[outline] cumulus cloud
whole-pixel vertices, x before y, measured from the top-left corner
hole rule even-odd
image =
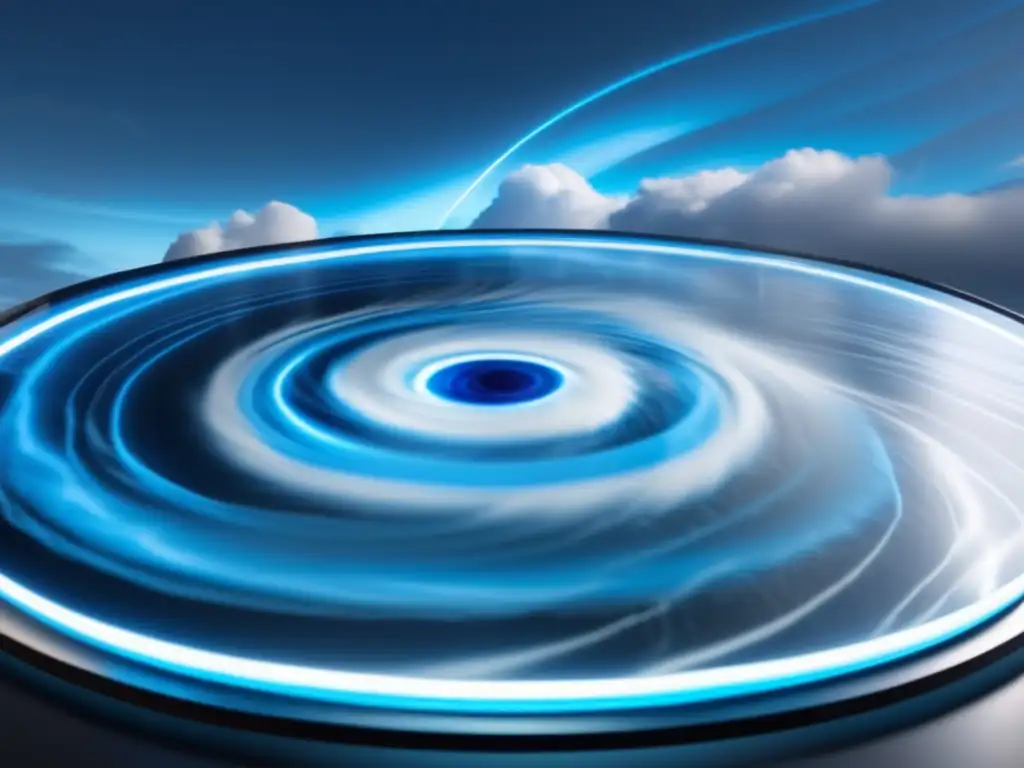
[[[737,241],[770,248],[804,252],[900,268],[943,259],[964,262],[1020,255],[1024,247],[1024,188],[1008,188],[975,195],[898,196],[891,193],[894,172],[884,156],[849,157],[833,151],[800,148],[750,171],[729,168],[705,171],[685,177],[645,180],[634,194],[624,199],[607,198],[593,189],[582,176],[563,166],[528,166],[506,178],[491,206],[474,222],[473,227],[548,228],[586,228]]]
[[[206,227],[181,234],[168,249],[163,260],[169,261],[242,248],[312,240],[318,237],[317,222],[313,217],[288,204],[274,201],[269,203],[254,214],[239,209],[224,223],[215,222]]]
[[[628,199],[608,198],[595,191],[582,176],[561,163],[545,166],[527,165],[505,178],[501,185],[498,200],[481,214],[474,223],[475,228],[520,228],[524,227],[582,229],[601,228],[610,215],[627,203]]]

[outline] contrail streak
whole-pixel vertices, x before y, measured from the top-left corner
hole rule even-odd
[[[439,222],[438,229],[444,228],[452,215],[478,186],[512,155],[531,140],[572,114],[604,97],[643,79],[683,63],[760,38],[876,5],[882,0],[860,0],[855,2],[771,25],[722,39],[704,46],[692,49],[633,73],[604,87],[562,110],[524,135],[501,154],[461,193]]]

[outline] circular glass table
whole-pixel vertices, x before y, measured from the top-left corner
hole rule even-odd
[[[253,715],[321,724],[430,732],[514,735],[612,733],[727,722],[793,711],[884,691],[962,663],[1016,635],[1010,616],[1024,591],[1024,327],[1013,317],[950,292],[850,266],[724,246],[604,234],[470,231],[343,239],[171,263],[85,284],[19,310],[0,330],[0,593],[4,634],[20,646],[135,689]]]

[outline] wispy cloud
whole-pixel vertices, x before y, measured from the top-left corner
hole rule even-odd
[[[184,226],[193,225],[207,217],[199,212],[152,211],[136,210],[88,203],[20,189],[0,187],[0,202],[7,206],[14,205],[50,211],[54,213],[75,214],[121,221]]]
[[[43,294],[102,273],[100,267],[91,261],[69,244],[57,241],[42,241],[21,240],[12,242],[0,242],[0,311]]]

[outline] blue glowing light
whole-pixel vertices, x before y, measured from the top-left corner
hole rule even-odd
[[[18,377],[0,422],[15,489],[36,504],[30,523],[5,511],[10,524],[69,557],[152,591],[268,609],[306,604],[363,616],[458,616],[463,635],[477,618],[510,620],[571,606],[596,613],[635,603],[644,606],[599,630],[477,659],[437,660],[412,675],[271,660],[264,655],[215,651],[101,617],[56,599],[0,562],[0,597],[57,631],[117,655],[193,678],[300,697],[370,706],[471,713],[600,711],[705,702],[826,680],[917,654],[959,636],[1013,606],[1024,594],[1019,509],[988,502],[975,458],[928,433],[896,397],[712,326],[695,302],[679,315],[679,289],[713,267],[796,281],[927,314],[936,328],[951,323],[972,350],[991,349],[998,359],[1024,351],[1024,335],[1014,321],[936,291],[853,269],[727,248],[619,236],[457,233],[321,244],[223,262],[186,264],[74,297],[9,325],[0,341],[0,366]],[[211,439],[243,472],[261,473],[261,481],[360,510],[353,518],[296,520],[232,498],[211,498],[178,476],[158,472],[132,424],[179,355],[208,350],[212,331],[261,311],[279,312],[307,296],[305,286],[259,296],[215,292],[246,281],[324,266],[389,268],[504,255],[511,249],[627,269],[614,292],[533,291],[530,305],[444,298],[424,309],[404,293],[394,310],[378,297],[324,318],[295,315],[267,331],[217,335],[230,349],[201,374],[204,396],[185,410],[201,414]],[[661,661],[643,674],[510,678],[501,671],[566,654],[724,579],[734,591],[747,578],[815,560],[818,574],[834,561],[816,556],[838,542],[845,548],[821,588],[737,635]],[[906,525],[934,525],[934,510],[889,455],[899,432],[935,464],[921,469],[952,483],[946,500],[957,531],[971,531],[945,559],[918,552],[926,573],[863,592],[879,604],[878,631],[860,631],[851,641],[802,653],[718,662],[802,622],[864,581]],[[801,463],[757,463],[774,431],[770,410],[781,400],[804,415],[785,446]],[[69,450],[58,423],[67,416],[80,441],[97,441],[91,464]],[[777,470],[783,478],[737,501],[738,477]],[[976,381],[951,379],[934,358],[921,358],[914,368],[970,394]],[[629,301],[627,276],[647,271],[652,301]],[[352,543],[346,559],[315,548],[321,541]],[[733,496],[699,520],[698,513],[727,484]],[[68,391],[68,409],[52,408],[47,392]],[[532,269],[526,261],[515,279],[519,302]],[[388,549],[383,533],[397,530],[404,548]],[[159,529],[164,504],[183,515]],[[99,476],[99,457],[116,465],[117,475]],[[97,393],[80,417],[73,407],[89,392]],[[674,269],[687,269],[686,280],[664,285]],[[116,329],[134,321],[138,332],[128,340]],[[217,523],[188,529],[200,513]],[[891,350],[889,324],[878,349]],[[696,500],[679,516],[679,499]]]
[[[447,210],[438,225],[438,229],[443,229],[451,217],[480,184],[515,153],[532,140],[558,123],[590,105],[611,94],[658,73],[698,58],[771,35],[866,8],[877,4],[881,0],[860,0],[745,32],[681,53],[624,77],[594,92],[562,110],[531,130],[506,149],[472,181]]]

